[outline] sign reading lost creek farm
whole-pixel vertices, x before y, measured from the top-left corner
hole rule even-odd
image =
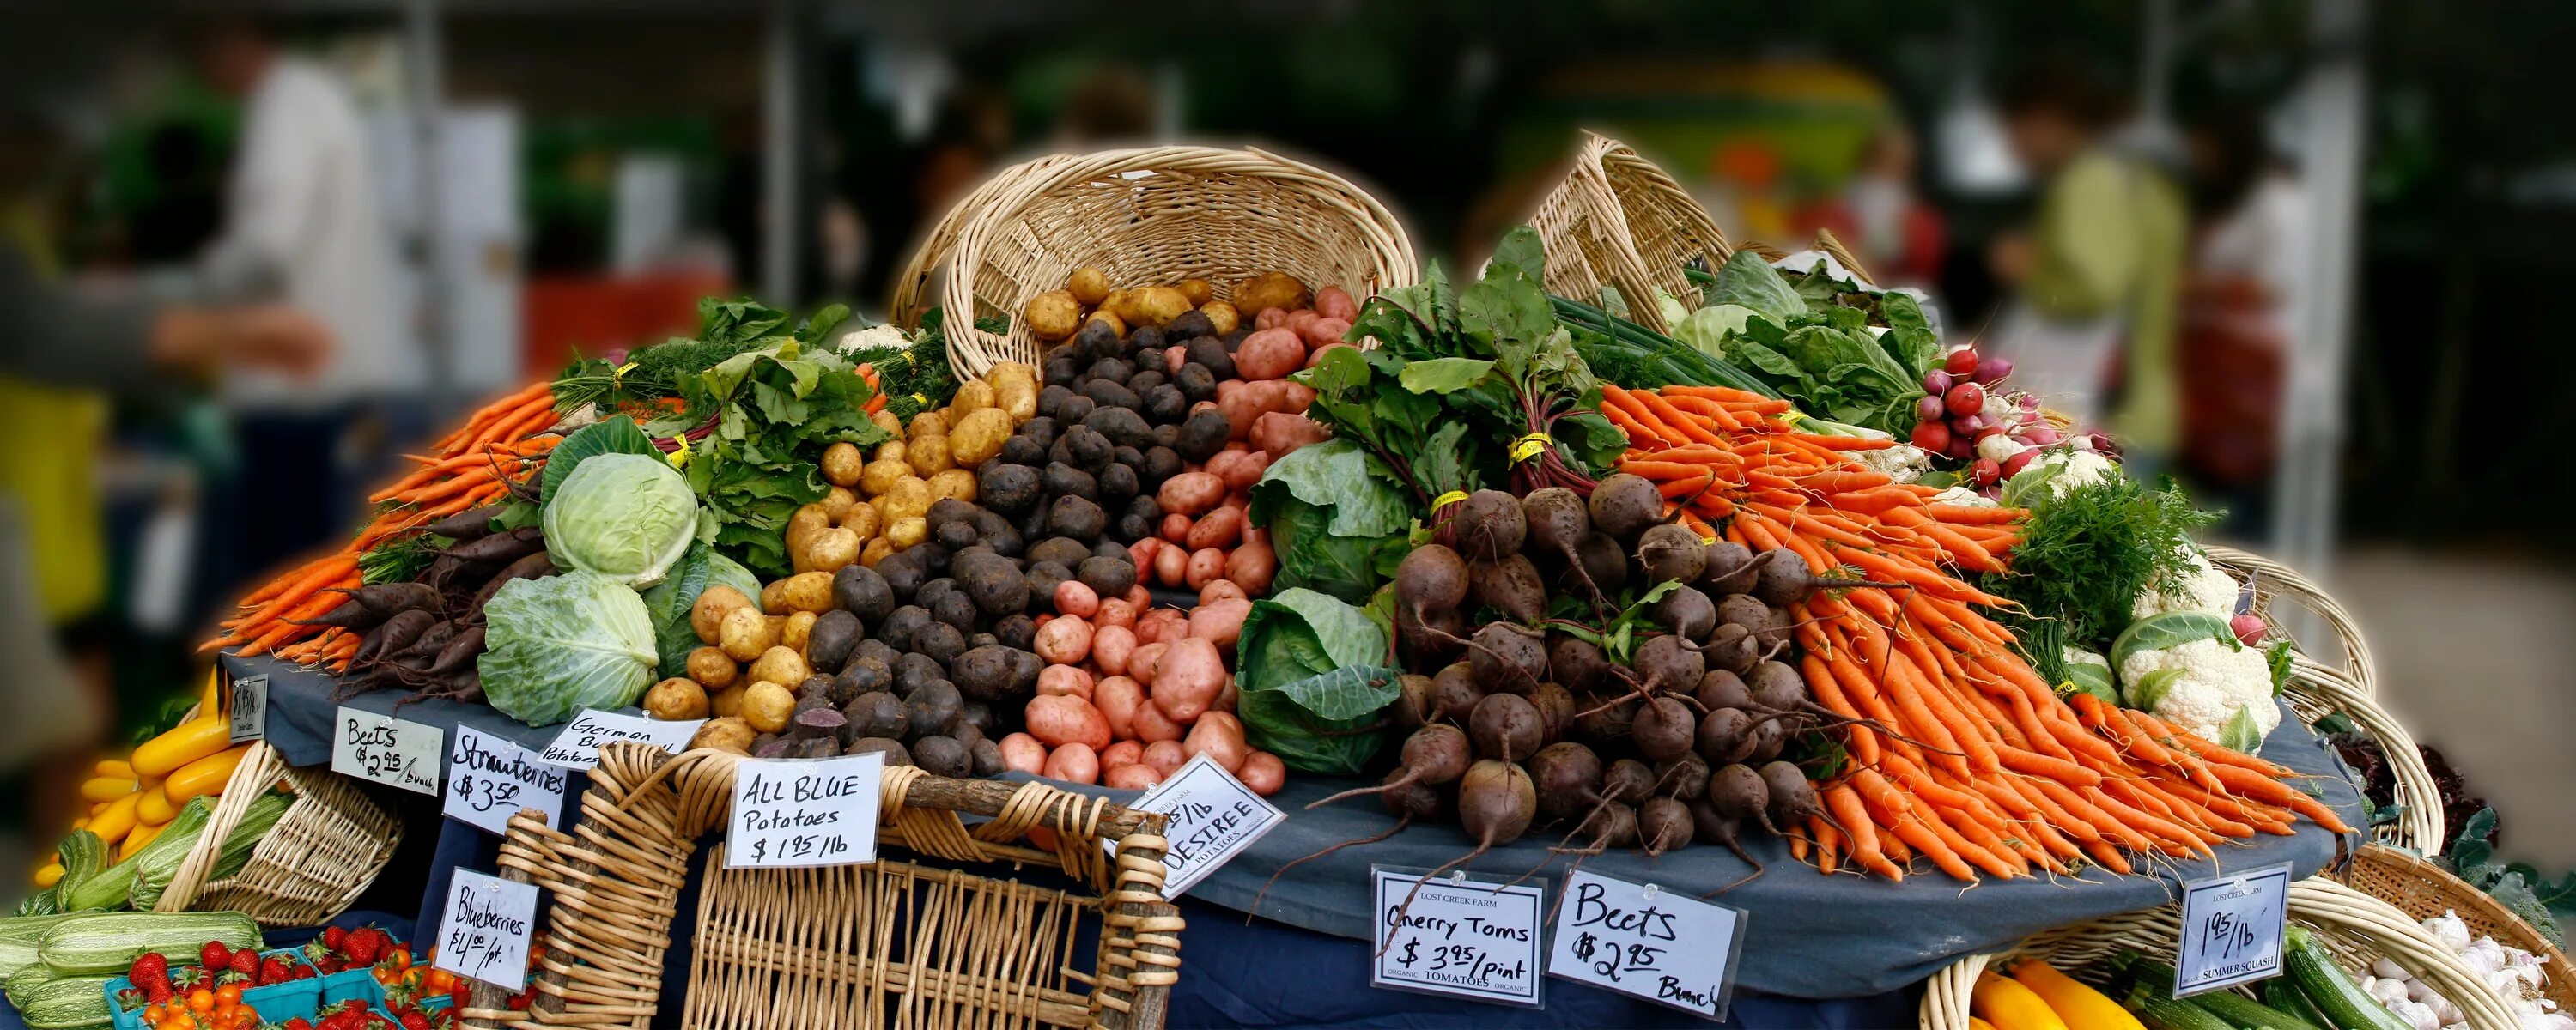
[[[726,868],[780,868],[861,864],[874,862],[884,756],[880,752],[820,760],[745,760],[737,764],[725,861]]]

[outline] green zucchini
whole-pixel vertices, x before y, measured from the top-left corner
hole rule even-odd
[[[59,1030],[108,1024],[112,1018],[103,989],[111,978],[104,976],[52,978],[22,996],[13,995],[11,1000],[28,1026],[40,1030]]]
[[[74,917],[74,912],[46,915],[0,918],[0,982],[23,969],[41,964],[40,943],[44,932],[53,925]]]
[[[2143,986],[2131,994],[2127,1006],[2149,1030],[2238,1030],[2226,1021],[2205,1009],[2162,993],[2146,990]]]
[[[2337,1030],[2412,1030],[2411,1025],[2400,1019],[2362,990],[2306,928],[2294,925],[2287,928],[2284,946],[2284,962],[2290,977]]]
[[[38,947],[45,965],[62,975],[124,972],[135,957],[149,951],[176,957],[193,956],[209,940],[224,942],[230,949],[257,948],[263,943],[257,925],[248,916],[234,912],[188,913],[118,912],[84,914],[48,927]]]
[[[2263,1001],[2273,1008],[2292,1015],[2314,1027],[2327,1028],[2331,1024],[2289,977],[2283,976],[2266,981],[2262,989]]]
[[[2228,990],[2217,990],[2192,996],[2183,1000],[2200,1007],[2241,1030],[2260,1028],[2268,1030],[2328,1030],[2324,1026]],[[2167,963],[2132,953],[2116,964],[2131,973],[2142,988],[2151,987],[2155,996],[2166,996],[2177,977],[2175,968]]]

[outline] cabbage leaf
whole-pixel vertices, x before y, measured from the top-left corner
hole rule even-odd
[[[1277,754],[1291,770],[1331,775],[1356,775],[1384,744],[1384,733],[1359,730],[1400,694],[1397,669],[1385,667],[1389,641],[1386,631],[1359,608],[1313,590],[1291,588],[1253,604],[1238,644],[1238,711],[1250,745]]]
[[[654,680],[660,660],[650,612],[635,591],[610,576],[576,570],[558,576],[511,581],[486,602],[487,648],[477,666],[492,707],[532,727],[562,722],[585,708],[612,710],[631,705]]]
[[[698,527],[698,502],[686,479],[659,456],[612,452],[593,455],[564,477],[544,507],[543,524],[549,550],[556,563],[567,568],[609,576],[630,587],[640,588],[659,583],[690,546]]]

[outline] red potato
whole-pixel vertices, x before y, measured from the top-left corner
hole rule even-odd
[[[1313,348],[1320,348],[1344,341],[1344,336],[1351,330],[1351,323],[1337,318],[1319,318],[1303,327],[1302,335],[1306,343]]]
[[[1228,579],[1220,579],[1211,582],[1202,587],[1198,597],[1198,603],[1203,606],[1220,600],[1231,599],[1248,599],[1246,593],[1239,585]]]
[[[1239,441],[1246,440],[1253,423],[1268,410],[1249,389],[1236,390],[1231,396],[1221,397],[1218,403],[1219,409],[1229,421],[1229,439]]]
[[[1066,615],[1088,618],[1096,614],[1100,600],[1093,589],[1079,580],[1068,579],[1058,584],[1053,595],[1053,603],[1057,612]]]
[[[1048,757],[1048,748],[1027,733],[1015,732],[1002,737],[997,743],[1007,769],[1036,775],[1042,772]]]
[[[1249,753],[1236,773],[1239,780],[1258,795],[1267,796],[1274,794],[1284,786],[1286,772],[1283,761],[1274,754],[1257,750]]]
[[[1155,707],[1176,722],[1188,723],[1210,710],[1225,685],[1227,675],[1220,650],[1214,642],[1201,638],[1184,638],[1173,643],[1157,665],[1151,691]]]
[[[1247,380],[1275,380],[1297,370],[1303,365],[1307,349],[1303,337],[1297,330],[1296,316],[1292,315],[1288,325],[1254,332],[1243,340],[1234,358],[1239,373]]]
[[[1138,641],[1131,628],[1116,626],[1105,626],[1095,630],[1092,646],[1093,660],[1103,674],[1113,676],[1124,675]]]
[[[1142,581],[1130,587],[1124,598],[1129,604],[1141,612],[1150,608],[1152,603],[1150,591]]]
[[[1102,780],[1102,786],[1118,789],[1137,790],[1149,789],[1159,784],[1165,777],[1163,773],[1149,765],[1137,763],[1109,766]]]
[[[1285,401],[1273,410],[1291,413],[1304,413],[1310,409],[1316,397],[1316,392],[1312,387],[1291,381],[1285,384],[1281,391]]]
[[[1175,512],[1164,515],[1158,530],[1160,539],[1171,544],[1180,544],[1185,542],[1193,524],[1192,517]]]
[[[1104,768],[1114,768],[1118,766],[1138,763],[1142,761],[1142,744],[1132,740],[1121,740],[1101,749],[1098,756]]]
[[[1238,541],[1244,524],[1243,509],[1221,505],[1204,516],[1188,528],[1182,543],[1194,550],[1230,547]]]
[[[1211,546],[1191,553],[1186,563],[1184,580],[1187,585],[1194,589],[1203,587],[1209,582],[1221,577],[1224,572],[1225,553]]]
[[[1288,329],[1302,339],[1306,335],[1309,326],[1321,318],[1320,314],[1309,308],[1290,312],[1283,324],[1283,328]]]
[[[1024,714],[1030,736],[1051,747],[1077,742],[1089,745],[1095,750],[1109,745],[1112,738],[1110,726],[1104,714],[1090,702],[1080,697],[1041,695],[1027,702]]]
[[[1155,554],[1164,544],[1160,537],[1148,536],[1137,541],[1129,546],[1131,561],[1139,570],[1148,570],[1152,568]]]
[[[1166,740],[1150,743],[1144,749],[1142,755],[1143,764],[1153,767],[1167,777],[1177,771],[1189,759],[1178,742]]]
[[[1313,309],[1323,318],[1342,320],[1347,323],[1356,320],[1360,306],[1349,292],[1338,286],[1328,286],[1316,291],[1313,302]]]
[[[1163,547],[1157,552],[1153,569],[1155,577],[1165,587],[1179,587],[1185,580],[1190,554],[1178,545]]]
[[[1134,720],[1139,707],[1146,704],[1145,688],[1135,680],[1124,676],[1110,676],[1098,682],[1093,695],[1094,707],[1099,710],[1108,724],[1113,737],[1131,740],[1135,735]]]
[[[1093,697],[1096,686],[1093,674],[1079,665],[1049,665],[1039,674],[1036,691],[1039,696],[1071,696],[1087,700]]]
[[[1141,644],[1130,654],[1127,676],[1140,685],[1150,685],[1155,676],[1162,656],[1169,651],[1169,643],[1156,641]]]
[[[1240,637],[1243,624],[1251,609],[1251,601],[1239,598],[1218,600],[1198,607],[1189,616],[1188,636],[1212,642],[1221,652],[1231,652]]]
[[[1356,349],[1355,345],[1345,342],[1320,346],[1309,352],[1308,358],[1303,367],[1312,368],[1317,366],[1331,350],[1348,347]]]
[[[1270,412],[1262,415],[1254,422],[1251,434],[1252,443],[1268,454],[1283,457],[1304,446],[1322,442],[1331,438],[1331,430],[1323,424],[1301,413]]]
[[[1180,742],[1187,732],[1187,727],[1173,720],[1149,700],[1138,705],[1132,720],[1133,738],[1150,744],[1163,741]]]
[[[1246,595],[1267,593],[1276,571],[1275,553],[1266,539],[1248,540],[1236,548],[1227,558],[1225,568],[1225,581],[1235,582]]]
[[[1135,623],[1136,606],[1124,598],[1114,598],[1100,602],[1099,611],[1091,620],[1095,627],[1095,650],[1097,646],[1097,632],[1113,627],[1132,630]]]
[[[1242,450],[1231,449],[1231,444],[1229,449],[1214,456],[1206,464],[1205,471],[1218,475],[1225,483],[1230,493],[1246,491],[1260,479],[1270,463],[1270,457],[1266,451]]]
[[[1230,675],[1211,710],[1231,713],[1238,712],[1239,693],[1236,680]]]
[[[1167,374],[1176,374],[1188,363],[1185,348],[1181,347],[1170,347],[1165,349],[1164,354],[1167,367]]]
[[[1230,713],[1211,711],[1200,716],[1182,742],[1183,754],[1193,758],[1203,753],[1231,773],[1239,772],[1250,752],[1240,721]]]
[[[1089,622],[1077,616],[1064,616],[1038,627],[1035,637],[1034,648],[1040,656],[1055,664],[1064,665],[1078,665],[1088,657],[1094,629]]]
[[[1245,531],[1243,542],[1245,546],[1257,545],[1270,546],[1268,531],[1261,527],[1250,527]]]
[[[1202,514],[1220,504],[1226,495],[1226,485],[1221,477],[1202,471],[1181,473],[1168,478],[1157,491],[1156,502],[1161,511],[1192,517]]]
[[[1054,749],[1049,755],[1040,774],[1049,779],[1084,784],[1097,784],[1100,770],[1095,750],[1081,743],[1068,743]]]
[[[1284,325],[1290,313],[1284,309],[1272,307],[1263,309],[1255,315],[1253,325],[1256,330],[1268,329]]]

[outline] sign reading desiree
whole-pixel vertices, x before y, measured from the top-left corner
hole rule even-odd
[[[1251,790],[1204,752],[1187,762],[1169,778],[1142,795],[1128,807],[1167,816],[1164,897],[1174,899],[1286,820],[1284,813]]]
[[[516,992],[524,986],[529,948],[536,918],[538,889],[531,884],[513,882],[470,870],[456,869],[453,874],[434,967]]]
[[[726,868],[773,868],[828,866],[874,863],[884,757],[880,752],[818,760],[746,760],[737,764],[725,861]]]
[[[444,758],[443,733],[440,728],[342,705],[336,712],[332,771],[434,796],[440,795],[440,775]]]
[[[535,754],[505,738],[486,735],[467,725],[459,724],[449,755],[444,815],[495,834],[506,834],[508,821],[523,807],[541,811],[550,827],[558,826],[564,797],[569,781],[569,769],[539,761]]]
[[[574,769],[596,768],[600,747],[618,741],[639,741],[653,745],[675,755],[681,753],[706,720],[665,721],[636,716],[585,709],[570,721],[547,746],[539,757],[542,762]]]

